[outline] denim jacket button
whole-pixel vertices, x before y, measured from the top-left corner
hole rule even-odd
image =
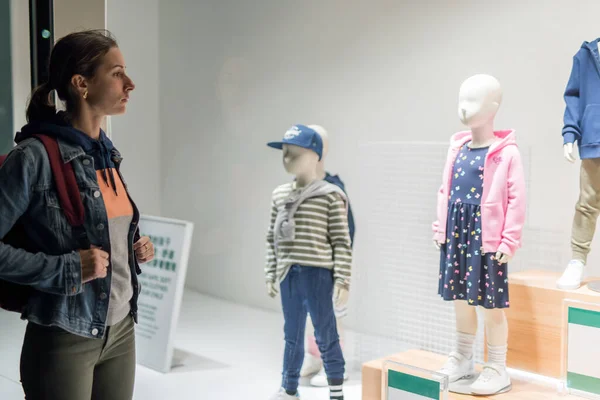
[[[84,159],[82,163],[87,166],[90,165],[90,160],[86,159]]]
[[[92,335],[94,336],[98,335],[98,329],[94,328],[91,332]]]
[[[100,191],[95,191],[93,195],[94,195],[95,198],[99,198],[101,194]]]
[[[100,299],[103,300],[105,300],[107,298],[107,294],[105,293],[101,293],[100,295]]]
[[[104,224],[101,223],[97,225],[97,229],[99,230],[103,230],[104,228]]]

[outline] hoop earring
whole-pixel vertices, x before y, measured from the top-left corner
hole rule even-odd
[[[86,90],[83,95],[83,98],[86,99],[87,99],[88,95],[88,91]]]

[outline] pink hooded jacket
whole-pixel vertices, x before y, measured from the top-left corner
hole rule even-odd
[[[484,167],[483,190],[481,201],[482,237],[483,249],[484,253],[494,253],[498,251],[512,257],[521,244],[521,237],[526,215],[526,192],[523,168],[519,151],[516,143],[514,130],[494,131],[498,140],[491,145],[486,157]],[[442,243],[446,242],[446,230],[450,187],[452,180],[451,176],[455,160],[459,151],[463,145],[471,140],[471,131],[455,133],[452,138],[443,175],[443,182],[438,194],[437,211],[437,221],[433,223],[434,240]]]

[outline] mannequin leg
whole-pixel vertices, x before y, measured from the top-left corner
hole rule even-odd
[[[484,309],[485,326],[488,350],[488,362],[502,368],[506,368],[506,359],[508,335],[508,323],[506,317],[505,311],[501,309]]]
[[[508,325],[504,310],[500,309],[483,309],[488,349],[488,361],[477,381],[473,383],[470,389],[473,394],[478,395],[493,395],[508,392],[511,388],[511,381],[506,369],[506,360],[508,333]]]
[[[576,212],[573,220],[571,244],[572,244],[572,258],[575,260],[580,260],[585,264],[587,260],[587,256],[590,251],[591,243],[593,239],[596,227],[596,223],[600,210],[600,159],[585,159],[581,161],[580,182],[580,196],[576,206]]]
[[[456,318],[457,342],[456,340],[454,351],[450,353],[449,357],[440,372],[449,376],[449,382],[452,383],[471,377],[474,373],[474,366],[473,349],[477,327],[477,320],[476,307],[469,305],[465,300],[458,300],[454,302]]]
[[[476,307],[470,305],[465,301],[454,301],[456,319],[457,341],[455,351],[467,359],[471,359],[473,355],[473,348],[476,336],[478,325]]]
[[[318,283],[311,287],[309,295],[306,296],[306,304],[314,326],[316,339],[322,358],[330,390],[330,399],[343,400],[343,391],[342,387],[344,382],[345,362],[341,349],[332,299],[334,282],[332,272],[323,268],[311,268],[309,273],[314,276],[313,280]]]
[[[304,332],[306,324],[307,310],[304,301],[305,287],[313,283],[303,273],[302,267],[298,266],[292,266],[286,278],[281,282],[280,289],[280,294],[284,318],[284,324],[285,346],[282,379],[282,388],[290,395],[296,394],[299,383],[302,360],[304,352]]]
[[[313,326],[312,321],[308,318],[306,330],[307,334],[307,345],[308,353],[314,357],[321,358],[321,354],[319,350],[317,345]],[[344,342],[344,330],[342,320],[342,318],[336,318],[336,323],[340,341],[340,345],[343,350]]]

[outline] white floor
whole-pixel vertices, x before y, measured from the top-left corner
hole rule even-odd
[[[281,315],[232,304],[187,291],[184,296],[176,342],[178,357],[183,357],[183,366],[175,368],[170,374],[163,374],[138,366],[136,382],[135,399],[192,400],[204,399],[209,400],[267,400],[279,386],[283,351],[283,321]],[[25,324],[15,315],[0,311],[0,400],[24,399],[20,386],[18,369],[20,350]],[[350,371],[350,379],[345,386],[345,400],[357,400],[361,398],[360,371]],[[328,400],[328,389],[301,386],[300,391],[303,400]]]

